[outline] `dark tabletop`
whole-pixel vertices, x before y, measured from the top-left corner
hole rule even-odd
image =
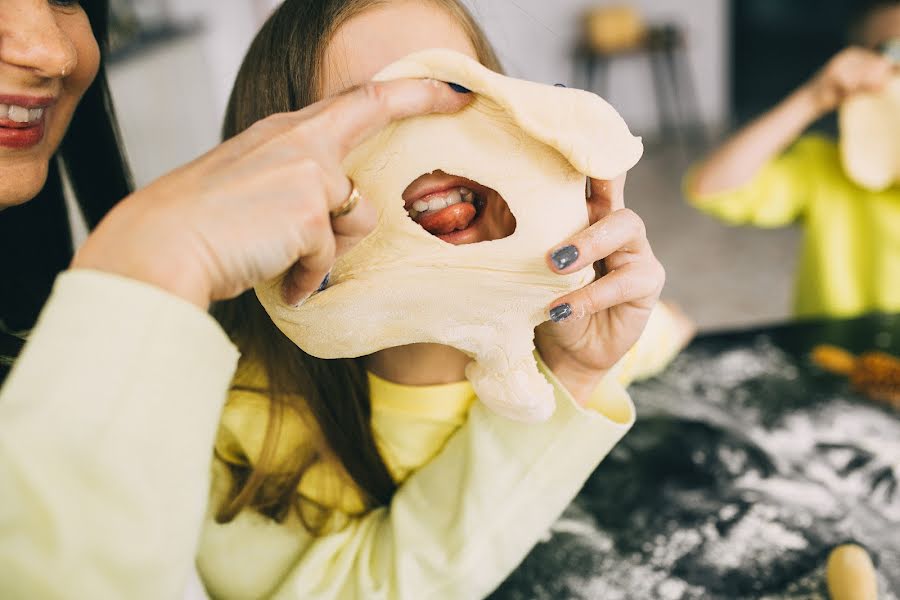
[[[853,393],[844,379],[824,372],[810,362],[809,351],[819,343],[837,344],[856,353],[877,349],[900,355],[900,315],[875,315],[851,320],[812,321],[698,337],[662,376],[630,387],[639,417],[635,426],[592,475],[577,498],[542,541],[492,597],[497,600],[542,599],[726,599],[747,598],[798,599],[827,598],[823,565],[832,546],[852,540],[866,547],[877,564],[881,600],[897,599],[900,587],[900,412]]]

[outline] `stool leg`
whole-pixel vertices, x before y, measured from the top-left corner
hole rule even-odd
[[[596,66],[596,61],[593,54],[587,54],[584,58],[584,89],[588,91],[593,91],[594,85],[594,78]]]
[[[671,134],[671,125],[669,115],[669,105],[666,91],[665,78],[663,71],[664,67],[658,51],[650,51],[647,58],[650,62],[657,112],[659,123],[659,129],[660,137],[664,140]]]
[[[688,131],[689,125],[686,120],[686,116],[684,108],[682,104],[682,96],[678,70],[675,56],[676,52],[676,48],[671,44],[667,44],[662,51],[662,57],[664,66],[664,70],[668,78],[671,92],[670,97],[672,101],[672,112],[674,119],[674,125],[679,141],[682,147],[688,142]]]
[[[611,92],[609,81],[611,61],[601,56],[597,61],[599,67],[598,86],[598,94],[606,100]]]
[[[677,54],[677,62],[676,67],[684,92],[684,98],[686,105],[686,115],[689,120],[688,123],[692,130],[694,139],[702,145],[706,144],[707,138],[702,116],[699,105],[691,66],[689,60],[686,46],[682,45]]]
[[[573,67],[571,77],[571,86],[578,87],[583,85],[583,76],[582,74],[584,70],[584,58],[581,52],[577,51],[573,55]]]

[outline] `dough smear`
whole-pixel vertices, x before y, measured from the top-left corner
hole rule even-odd
[[[850,99],[842,105],[839,114],[841,158],[848,176],[862,187],[875,192],[882,191],[900,182],[900,75],[896,75],[883,91],[877,94],[869,93],[859,95]]]

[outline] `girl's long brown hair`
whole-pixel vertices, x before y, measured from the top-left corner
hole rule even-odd
[[[310,460],[292,465],[287,475],[273,464],[279,434],[286,410],[311,418],[319,440],[318,456],[330,456],[338,460],[360,491],[367,507],[389,504],[396,486],[377,448],[371,426],[371,411],[367,378],[362,359],[321,360],[305,353],[279,331],[265,312],[252,290],[233,300],[216,304],[213,313],[241,350],[244,359],[263,368],[268,386],[263,391],[270,399],[268,424],[260,457],[256,464],[232,468],[236,483],[229,500],[220,507],[217,520],[227,522],[249,507],[280,521],[294,507],[310,531],[318,533],[328,521],[330,511],[298,496],[297,486]],[[253,123],[272,114],[298,110],[318,100],[324,51],[332,35],[343,23],[367,9],[390,0],[287,0],[267,21],[252,44],[240,70],[226,112],[223,137],[227,139],[250,127]],[[479,26],[458,0],[422,0],[441,6],[467,32],[482,64],[500,72],[500,63]]]

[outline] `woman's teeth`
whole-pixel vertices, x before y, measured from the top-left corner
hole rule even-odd
[[[0,120],[7,119],[14,122],[23,123],[36,122],[43,116],[44,110],[43,108],[30,109],[14,105],[0,104]]]
[[[442,193],[432,194],[426,199],[416,201],[408,211],[409,215],[414,219],[423,213],[437,211],[462,202],[473,203],[475,199],[474,192],[466,187],[460,187]]]

